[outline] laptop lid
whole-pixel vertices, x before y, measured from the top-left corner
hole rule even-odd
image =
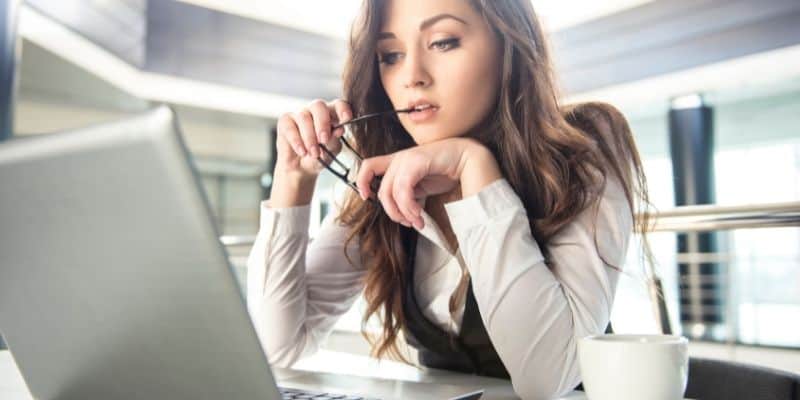
[[[279,399],[279,395],[265,356],[249,318],[241,292],[211,219],[209,208],[171,109],[162,107],[127,120],[53,134],[16,138],[0,145],[0,225],[3,233],[0,242],[0,328],[34,398],[84,399],[91,398],[132,399],[186,398],[191,399]]]

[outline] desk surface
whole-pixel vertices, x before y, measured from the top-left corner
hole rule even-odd
[[[368,357],[344,353],[325,351],[319,353],[298,363],[294,368],[298,370],[322,372],[414,382],[443,384],[473,387],[477,385],[485,389],[485,395],[481,398],[487,400],[516,399],[509,381],[463,374],[440,370],[420,369],[397,362],[387,361],[378,362]],[[0,351],[0,398],[10,400],[33,400],[20,373],[9,351]],[[573,392],[561,400],[585,400],[583,392]],[[275,373],[279,383],[282,377],[291,375],[292,370],[276,369]]]

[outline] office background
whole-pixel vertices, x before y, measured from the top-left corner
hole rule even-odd
[[[339,95],[347,29],[359,1],[87,0],[2,0],[3,42],[2,91],[3,135],[33,135],[118,119],[162,103],[174,105],[222,235],[245,239],[258,231],[258,203],[267,196],[274,157],[274,128],[279,114],[299,108],[314,98],[333,99]],[[566,101],[608,100],[627,115],[645,164],[653,202],[661,211],[688,204],[737,205],[800,201],[800,23],[800,3],[794,0],[747,1],[743,0],[608,1],[603,3],[534,1],[550,33]],[[651,235],[673,331],[689,336],[715,354],[748,354],[748,349],[776,351],[791,358],[763,363],[800,371],[800,232],[798,228],[735,229],[700,235],[707,247],[677,251],[687,236],[670,232]],[[658,327],[644,283],[645,269],[633,248],[617,294],[612,320],[618,332],[654,332]],[[363,354],[367,346],[359,334],[361,302],[339,322],[328,347]],[[323,172],[312,207],[312,232],[344,188]],[[247,245],[228,248],[238,275],[243,280]],[[680,169],[675,161],[695,157],[707,169]],[[678,143],[698,139],[703,144],[692,153],[680,150]],[[700,195],[684,185],[691,178],[704,178]],[[702,262],[693,262],[686,254],[707,256]]]

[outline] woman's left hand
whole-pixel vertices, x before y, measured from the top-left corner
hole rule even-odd
[[[417,146],[388,155],[373,157],[362,161],[356,181],[362,198],[367,200],[372,194],[369,184],[375,176],[383,176],[377,195],[386,213],[391,219],[408,227],[412,225],[419,229],[423,228],[422,207],[417,199],[428,196],[450,192],[460,184],[461,177],[470,156],[475,151],[486,150],[478,141],[465,138],[450,138]]]

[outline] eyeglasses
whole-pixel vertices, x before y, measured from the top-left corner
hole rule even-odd
[[[362,155],[358,153],[348,140],[343,135],[338,138],[342,144],[356,156],[356,163],[353,167],[349,168],[332,152],[323,144],[318,144],[321,149],[330,157],[331,162],[326,162],[322,156],[318,157],[318,161],[330,172],[345,183],[351,188],[358,193],[359,189],[354,181],[348,180],[352,170],[357,168],[364,159]],[[407,108],[409,109],[392,110],[364,115],[333,126],[331,131],[350,124],[372,118],[395,114],[412,112],[413,108]],[[376,176],[371,183],[370,187],[374,193],[378,191],[381,177]],[[369,198],[368,200],[377,204],[376,200]]]

